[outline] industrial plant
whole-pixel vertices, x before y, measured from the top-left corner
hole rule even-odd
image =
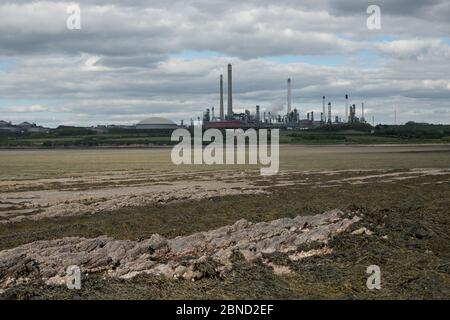
[[[203,114],[202,120],[198,119],[198,123],[202,125],[205,129],[212,128],[226,129],[245,128],[268,128],[291,129],[309,129],[321,126],[330,126],[340,124],[346,124],[365,123],[364,108],[364,103],[361,104],[361,117],[357,117],[357,109],[355,104],[349,105],[349,97],[347,93],[345,96],[345,116],[341,117],[332,113],[332,103],[326,101],[326,96],[322,96],[322,111],[319,116],[315,116],[314,111],[306,112],[303,117],[297,108],[292,109],[292,82],[291,78],[287,79],[287,109],[285,114],[275,114],[270,112],[262,111],[260,105],[256,105],[254,113],[247,109],[242,113],[235,113],[233,110],[233,92],[232,65],[228,63],[227,86],[227,113],[224,112],[224,90],[223,75],[220,75],[219,86],[220,90],[219,111],[217,115],[215,108],[207,108]],[[191,118],[191,126],[194,126],[195,121]]]
[[[151,117],[143,120],[138,123],[129,125],[118,125],[114,124],[93,126],[84,128],[100,133],[105,133],[111,130],[120,130],[167,134],[178,128],[192,128],[199,125],[205,130],[211,128],[223,129],[254,128],[273,128],[289,130],[304,130],[322,127],[327,128],[338,125],[352,127],[356,124],[365,124],[364,103],[361,103],[360,117],[358,117],[356,104],[349,104],[349,95],[345,94],[345,113],[333,112],[332,102],[326,100],[326,96],[322,96],[322,112],[318,115],[311,111],[307,111],[302,114],[298,108],[292,108],[292,78],[287,79],[286,108],[285,113],[265,111],[269,108],[263,108],[259,105],[255,106],[254,113],[247,109],[243,112],[239,113],[234,112],[233,97],[233,82],[232,65],[228,63],[227,84],[227,109],[225,114],[224,97],[224,78],[222,73],[219,78],[219,113],[215,107],[207,108],[203,113],[203,117],[190,118],[190,124],[185,124],[183,119],[179,125],[168,119],[160,117]],[[0,121],[0,134],[49,133],[52,129],[25,122],[15,125],[10,122]]]

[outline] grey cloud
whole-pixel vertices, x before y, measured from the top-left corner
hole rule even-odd
[[[384,14],[393,15],[425,15],[429,10],[446,2],[445,0],[377,0],[376,2],[372,1],[352,0],[343,0],[339,1],[329,1],[329,4],[331,11],[345,15],[360,12],[364,12],[368,6],[374,4],[379,6]]]
[[[210,1],[170,2],[141,1],[136,3],[128,1],[81,1],[82,11],[82,30],[76,31],[67,30],[65,24],[67,3],[59,2],[40,2],[34,3],[23,1],[14,5],[6,4],[0,5],[0,12],[8,18],[0,21],[0,26],[4,31],[0,36],[0,53],[7,54],[60,53],[71,54],[83,52],[108,56],[128,56],[148,54],[163,55],[188,50],[208,50],[245,58],[261,57],[286,53],[293,54],[325,54],[348,53],[361,49],[367,44],[352,40],[371,36],[365,26],[365,8],[357,14],[341,16],[334,16],[326,3],[318,2],[317,7],[305,6],[298,2],[282,1],[275,4],[254,1],[246,2],[237,1],[225,2],[215,6],[209,5]]]
[[[240,110],[260,104],[264,110],[284,107],[287,77],[293,77],[295,106],[303,112],[314,110],[320,112],[322,94],[332,101],[341,113],[344,93],[349,93],[355,102],[366,101],[368,110],[379,120],[392,121],[391,111],[394,105],[405,118],[450,122],[449,104],[450,94],[450,66],[448,38],[449,21],[443,18],[449,11],[448,1],[382,1],[382,31],[369,32],[365,24],[367,3],[363,1],[300,1],[288,0],[212,1],[208,0],[182,1],[142,0],[134,1],[78,0],[82,7],[82,31],[70,31],[65,28],[66,2],[48,1],[31,5],[32,1],[19,0],[12,3],[0,3],[0,84],[2,117],[8,120],[19,119],[51,123],[95,124],[100,123],[132,123],[150,115],[163,115],[178,121],[200,115],[204,108],[218,105],[218,76],[226,71],[226,63],[234,63],[235,106]],[[296,55],[348,56],[350,61],[337,66],[322,66],[303,63],[277,63],[267,60],[266,56],[292,56]],[[351,58],[366,59],[357,55],[364,50],[379,56],[380,62],[370,68],[352,62]],[[182,59],[174,55],[186,51],[214,51],[219,57]],[[14,66],[1,70],[1,62],[14,60]],[[372,39],[385,36],[397,40],[380,42]],[[21,98],[32,102],[23,105],[13,102]],[[34,106],[45,106],[48,111],[40,111]]]

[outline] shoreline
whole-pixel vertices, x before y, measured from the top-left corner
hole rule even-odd
[[[116,145],[94,146],[77,146],[55,147],[42,147],[32,146],[28,147],[24,146],[11,147],[0,147],[0,151],[41,151],[48,150],[46,151],[57,150],[111,150],[118,149],[116,150],[133,149],[168,149],[173,147],[174,145],[167,144],[155,145],[138,145]],[[403,143],[381,144],[303,144],[285,143],[280,145],[280,147],[284,147],[288,146],[293,147],[410,147],[433,146],[450,146],[450,143]]]

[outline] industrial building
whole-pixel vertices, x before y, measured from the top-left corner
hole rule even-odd
[[[153,117],[142,120],[139,123],[135,125],[135,129],[150,130],[174,130],[178,128],[178,125],[172,121],[168,119],[160,117]]]
[[[322,108],[315,108],[323,111],[318,114],[313,111],[307,111],[302,114],[298,108],[293,107],[292,98],[292,88],[293,82],[291,78],[288,78],[286,84],[286,111],[273,113],[266,108],[256,105],[253,112],[247,109],[242,112],[236,113],[234,108],[233,97],[233,69],[231,64],[227,65],[227,108],[225,113],[224,92],[224,76],[221,74],[219,78],[219,108],[218,113],[216,107],[207,108],[203,114],[203,117],[198,117],[197,122],[202,125],[204,129],[213,128],[223,129],[252,128],[274,128],[290,130],[303,130],[329,126],[342,125],[346,124],[350,126],[359,123],[366,123],[365,118],[365,107],[363,102],[361,105],[361,117],[357,116],[356,104],[349,104],[349,96],[345,93],[345,113],[336,112],[337,108],[333,107],[331,101],[326,101],[326,96],[322,96]],[[88,128],[100,133],[105,132],[110,129],[123,130],[145,130],[153,133],[160,132],[170,132],[178,128],[186,127],[183,122],[179,125],[168,119],[160,117],[151,117],[141,121],[134,125],[112,125],[92,127]],[[18,133],[31,132],[47,132],[51,129],[41,127],[27,122],[15,125],[5,121],[0,121],[0,132],[14,132]],[[190,127],[194,127],[194,121],[191,117]]]
[[[35,123],[23,122],[19,124],[15,125],[10,122],[5,122],[7,121],[0,120],[0,133],[48,133],[51,129],[36,125]]]
[[[271,114],[271,112],[262,111],[260,106],[256,104],[254,113],[247,109],[241,113],[235,113],[233,109],[233,82],[232,65],[228,63],[227,74],[227,111],[226,116],[224,110],[224,92],[223,74],[219,78],[219,111],[217,116],[214,107],[205,109],[201,123],[205,129],[212,128],[228,129],[239,128],[269,128],[292,129],[308,129],[323,126],[330,126],[338,124],[351,124],[365,122],[364,117],[364,102],[362,105],[362,115],[360,119],[356,115],[356,104],[348,106],[348,94],[345,95],[345,116],[341,117],[337,115],[333,115],[331,102],[326,103],[326,97],[322,96],[322,111],[319,117],[313,111],[305,113],[303,118],[297,108],[292,109],[292,78],[287,79],[287,109],[285,114]],[[193,119],[191,119],[191,126],[195,125]]]

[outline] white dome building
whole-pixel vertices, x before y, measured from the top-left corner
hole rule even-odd
[[[137,124],[136,125],[136,129],[155,130],[173,130],[178,128],[178,125],[174,122],[168,119],[160,117],[153,117],[142,120]]]

